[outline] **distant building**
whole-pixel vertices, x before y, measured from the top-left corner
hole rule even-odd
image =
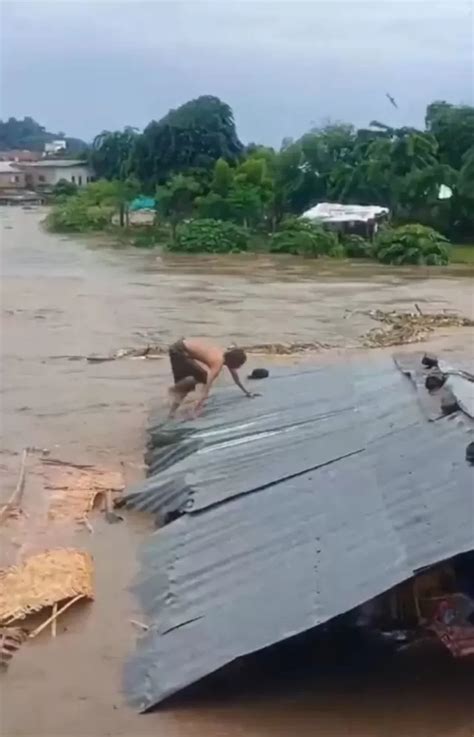
[[[0,161],[19,162],[19,163],[37,161],[42,158],[42,154],[39,152],[27,150],[20,150],[16,149],[12,150],[0,151]]]
[[[69,159],[43,159],[36,162],[22,164],[22,168],[26,176],[26,183],[28,187],[33,189],[45,187],[52,187],[62,179],[75,184],[80,187],[84,186],[93,179],[93,172],[89,165],[84,161]]]
[[[380,224],[388,219],[390,213],[387,207],[333,203],[322,202],[303,213],[302,218],[308,219],[318,223],[324,224],[329,228],[342,233],[351,233],[360,235],[364,237],[371,238],[375,235]]]
[[[44,144],[44,155],[46,156],[55,155],[62,151],[66,151],[67,146],[66,141],[62,139],[58,139]]]
[[[13,190],[24,189],[26,185],[26,176],[24,171],[14,163],[9,161],[0,161],[0,190]]]

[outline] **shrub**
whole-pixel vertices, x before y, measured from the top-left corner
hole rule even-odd
[[[76,184],[65,179],[61,179],[53,186],[53,194],[55,198],[66,198],[77,194],[78,188]]]
[[[337,236],[333,233],[316,224],[306,219],[292,217],[283,221],[280,226],[278,232],[271,237],[270,252],[312,256],[328,255],[338,246]]]
[[[341,242],[337,242],[330,250],[328,254],[331,258],[339,259],[343,259],[347,257],[346,251],[343,244]]]
[[[372,244],[361,236],[354,234],[349,234],[344,237],[342,241],[346,255],[350,258],[370,258],[373,254],[373,248]]]
[[[170,250],[192,253],[206,252],[211,253],[224,253],[246,251],[248,246],[248,234],[241,228],[232,222],[210,219],[196,219],[179,225],[176,232],[176,238],[174,242],[169,244]]]
[[[92,204],[85,198],[80,195],[76,195],[68,198],[64,202],[56,204],[46,219],[46,223],[49,229],[59,232],[85,232],[89,230],[98,230],[104,228],[110,223],[115,210],[114,206],[103,204],[104,205]]]
[[[62,195],[52,210],[46,221],[49,229],[61,232],[81,232],[93,230],[99,230],[109,225],[115,212],[120,211],[122,220],[126,204],[131,198],[136,190],[136,185],[132,180],[120,181],[110,181],[100,180],[97,182],[91,183],[79,191],[74,195],[66,197]]]
[[[443,235],[428,227],[416,223],[395,228],[391,228],[381,231],[375,240],[374,251],[376,258],[383,263],[398,265],[406,264],[427,265],[443,265],[449,263],[449,242]]]

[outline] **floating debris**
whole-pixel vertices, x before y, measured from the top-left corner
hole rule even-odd
[[[248,353],[261,354],[288,355],[317,351],[333,347],[331,345],[317,341],[310,342],[276,343],[269,343],[242,345],[240,347]],[[127,348],[120,349],[108,355],[91,355],[85,357],[88,363],[100,363],[113,361],[121,359],[155,359],[165,357],[168,353],[168,346],[153,345],[149,345],[141,349]]]
[[[47,482],[46,488],[52,491],[48,514],[49,520],[60,521],[75,521],[84,524],[88,514],[92,511],[98,496],[121,492],[124,486],[123,478],[120,472],[110,471],[72,464],[65,468],[57,463],[51,464],[48,460],[46,472]]]
[[[93,566],[91,556],[86,552],[73,549],[56,549],[30,556],[20,565],[0,570],[0,623],[9,625],[47,607],[52,607],[55,603],[80,596],[93,600]]]
[[[437,313],[422,313],[418,307],[417,312],[407,312],[375,310],[363,313],[383,324],[384,328],[374,328],[362,337],[363,347],[386,347],[419,342],[424,341],[436,328],[461,327],[474,327],[474,320],[457,314]]]
[[[0,627],[0,670],[5,671],[7,670],[13,657],[22,645],[28,638],[28,632],[26,629],[18,627]]]

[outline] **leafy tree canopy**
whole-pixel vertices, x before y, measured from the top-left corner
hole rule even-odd
[[[238,137],[231,108],[217,97],[203,96],[186,103],[175,110],[171,110],[159,121],[152,121],[145,129],[134,148],[133,161],[133,168],[140,180],[148,184],[165,181],[170,175],[196,168],[210,170],[220,157],[228,162],[235,162],[243,151],[243,146]]]

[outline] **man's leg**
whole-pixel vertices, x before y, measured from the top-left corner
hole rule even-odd
[[[173,418],[175,416],[176,412],[189,393],[195,390],[196,386],[196,378],[189,376],[179,381],[172,387],[168,391],[171,398],[171,404],[168,416],[169,418]]]

